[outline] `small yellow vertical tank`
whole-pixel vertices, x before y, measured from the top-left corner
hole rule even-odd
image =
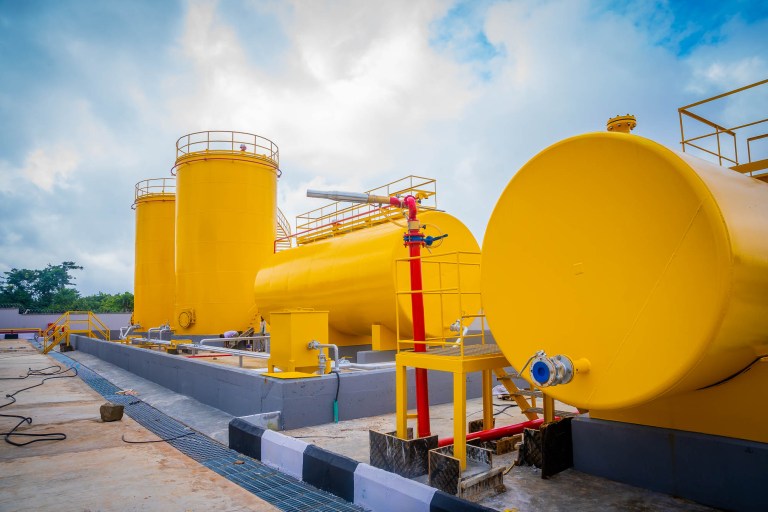
[[[269,140],[256,135],[238,132],[200,132],[181,137],[177,143],[176,175],[177,180],[176,239],[176,302],[173,325],[179,334],[217,334],[229,329],[244,330],[251,322],[255,313],[252,284],[258,270],[266,259],[273,254],[276,226],[276,186],[279,173],[278,147]]]
[[[141,331],[170,322],[173,314],[175,277],[174,272],[175,179],[171,178],[157,178],[142,181],[136,184],[134,207],[136,214],[134,294],[134,307],[133,322],[141,325]]]

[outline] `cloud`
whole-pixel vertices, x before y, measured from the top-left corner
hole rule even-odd
[[[0,57],[5,62],[0,92],[0,216],[0,266],[38,266],[73,259],[87,267],[78,281],[82,292],[115,292],[132,288],[133,226],[133,184],[146,178],[168,176],[178,136],[201,130],[237,130],[264,135],[280,145],[282,176],[278,190],[279,205],[290,219],[323,203],[304,197],[306,188],[367,189],[411,173],[438,179],[438,204],[464,221],[481,240],[495,200],[514,173],[541,149],[567,136],[603,129],[608,116],[630,112],[639,116],[638,134],[678,147],[677,107],[767,76],[768,22],[759,2],[703,3],[694,9],[677,2],[612,2],[580,0],[458,2],[436,1],[276,1],[134,2],[129,11],[119,2],[100,2],[97,7],[67,0],[40,10],[22,8],[19,2],[0,12]],[[714,113],[733,121],[767,103],[760,100],[727,102]]]
[[[27,155],[20,174],[36,186],[47,192],[52,192],[55,186],[62,188],[67,188],[70,175],[77,167],[80,161],[78,153],[69,148],[59,147],[57,148],[37,148]]]

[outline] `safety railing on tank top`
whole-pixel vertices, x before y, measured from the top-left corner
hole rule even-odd
[[[439,355],[455,356],[478,355],[489,351],[498,352],[498,347],[493,344],[488,345],[485,338],[486,324],[479,287],[480,273],[480,252],[458,251],[439,254],[425,254],[416,258],[401,258],[396,260],[395,273],[396,293],[395,298],[397,350],[411,350],[414,343],[423,343],[428,348],[446,348],[450,351],[440,351]],[[402,311],[411,312],[411,300],[415,293],[423,296],[425,323],[427,335],[425,341],[415,342],[412,336],[406,337],[404,331]],[[422,290],[410,290],[410,261],[421,259],[423,282]],[[479,331],[470,334],[470,329]]]
[[[768,79],[767,79],[678,108],[681,137],[681,145],[683,152],[693,149],[699,155],[716,158],[719,165],[724,166],[764,181],[768,181],[768,158],[754,158],[752,144],[758,142],[763,143],[768,139],[768,135],[765,131],[764,123],[768,123],[768,118],[761,118],[729,127],[714,122],[691,110],[736,95],[741,95],[740,100],[747,104],[761,100],[756,94],[764,94],[768,88]],[[693,127],[699,134],[704,129],[704,134],[694,136],[686,136],[686,119],[694,120]],[[747,162],[739,158],[739,146],[737,135],[745,138],[742,146],[747,152]],[[761,110],[748,111],[752,115]],[[752,92],[753,97],[746,96]]]
[[[153,178],[138,182],[135,186],[135,199],[132,208],[135,209],[138,201],[142,198],[156,196],[175,196],[176,190],[176,180],[173,178]]]
[[[267,138],[254,134],[235,131],[203,131],[188,134],[181,137],[177,140],[177,158],[194,153],[208,153],[215,152],[220,153],[243,154],[263,158],[272,162],[279,167],[279,150],[276,144]],[[280,172],[278,169],[278,177]]]
[[[294,236],[298,245],[309,243],[390,221],[403,216],[400,209],[389,207],[382,207],[378,205],[343,202],[334,202],[296,216],[296,232]],[[420,199],[419,209],[432,210],[437,209],[437,203],[436,180],[419,176],[411,175],[364,192],[372,195],[397,196],[414,195]]]

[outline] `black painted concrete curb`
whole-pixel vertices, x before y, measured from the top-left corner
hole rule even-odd
[[[432,512],[496,512],[491,509],[448,494],[433,488],[306,443],[273,431],[269,431],[236,417],[229,424],[230,448],[298,477],[303,481],[346,500],[374,511],[402,510]]]

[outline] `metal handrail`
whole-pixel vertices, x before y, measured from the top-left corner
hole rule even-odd
[[[364,192],[370,195],[399,196],[411,194],[420,195],[423,199],[420,206],[425,209],[437,209],[437,202],[436,179],[413,175],[410,175]],[[379,205],[361,204],[335,201],[296,216],[296,230],[313,229],[319,225],[331,222],[342,222],[350,215],[357,215],[362,210],[379,210]]]
[[[386,222],[402,215],[402,210],[392,207],[382,207],[376,204],[365,204],[336,201],[296,216],[296,234],[291,236],[296,238],[297,245],[301,245],[336,236]],[[426,210],[437,210],[437,201],[436,180],[419,176],[411,175],[367,191],[371,195],[397,196],[412,195],[420,198],[419,208]],[[291,237],[275,240],[278,242]]]
[[[177,158],[195,153],[220,152],[251,155],[265,158],[273,162],[279,167],[279,148],[273,141],[262,136],[245,132],[216,130],[191,133],[178,138],[176,145],[177,151]]]
[[[135,184],[135,198],[132,207],[134,210],[138,201],[142,198],[150,196],[175,196],[176,192],[176,182],[175,178],[152,178],[150,179],[143,180]]]
[[[69,336],[72,334],[84,334],[89,337],[93,338],[97,338],[94,333],[100,334],[104,340],[110,341],[110,332],[108,327],[91,311],[68,311],[61,315],[55,322],[50,325],[42,332],[43,340],[43,353],[47,354],[51,350],[57,345],[63,341],[69,344]],[[72,325],[79,325],[84,324],[86,328],[80,329],[72,329]],[[85,316],[85,318],[71,318],[74,316]]]
[[[768,84],[768,79],[766,79],[740,88],[717,95],[682,107],[678,108],[682,151],[685,152],[687,147],[691,147],[717,158],[720,165],[725,161],[733,167],[739,166],[737,136],[736,131],[768,122],[768,117],[729,128],[716,123],[690,111],[691,108],[715,101],[750,89]],[[685,133],[684,116],[715,130],[698,136],[686,138]],[[733,157],[724,155],[720,135],[722,134],[729,135],[733,142]],[[714,136],[716,143],[716,150],[707,149],[692,142],[707,139],[711,140]],[[752,164],[752,159],[750,143],[755,140],[766,138],[768,134],[764,134],[746,139],[748,162]]]
[[[397,258],[396,262],[410,262],[414,260],[421,260],[422,265],[438,265],[437,273],[438,277],[437,288],[420,290],[400,289],[401,276],[399,271],[400,265],[395,265],[395,275],[396,287],[395,298],[396,320],[396,338],[397,350],[400,351],[417,343],[429,346],[459,346],[458,356],[464,357],[465,348],[464,339],[479,338],[481,345],[485,345],[485,316],[482,312],[482,303],[480,291],[467,289],[461,282],[461,267],[480,267],[480,253],[469,251],[455,251],[453,252],[423,255],[416,257]],[[426,337],[426,340],[417,342],[412,339],[405,339],[401,337],[400,307],[400,297],[405,296],[411,296],[420,293],[424,295],[453,296],[457,302],[457,308],[460,313],[459,320],[459,332],[455,335],[445,336],[445,326],[450,325],[446,320],[447,313],[444,309],[444,300],[440,298],[439,311],[441,335]],[[475,319],[480,319],[480,332],[475,334],[463,334],[462,328],[464,321],[469,319],[471,324]],[[463,298],[467,298],[472,295],[472,300],[478,304],[480,313],[465,313]],[[448,286],[443,284],[444,276],[448,276],[449,270],[443,266],[455,266],[456,279],[455,286]],[[458,342],[448,341],[456,337]]]

